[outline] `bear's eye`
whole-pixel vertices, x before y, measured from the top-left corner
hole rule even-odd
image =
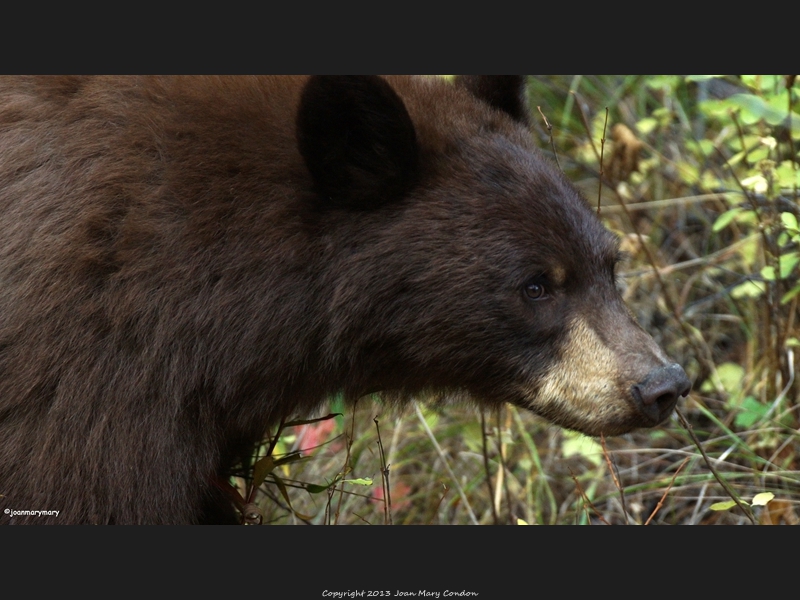
[[[539,277],[527,281],[524,287],[524,292],[527,298],[531,300],[541,300],[548,297],[547,289]]]

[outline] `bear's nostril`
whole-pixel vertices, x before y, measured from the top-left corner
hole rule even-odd
[[[691,384],[683,369],[677,363],[668,366],[655,369],[650,372],[644,380],[632,386],[631,390],[636,406],[640,413],[653,422],[659,422],[665,419],[673,410],[679,398],[689,395]]]

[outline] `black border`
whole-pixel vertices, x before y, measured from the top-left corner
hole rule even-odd
[[[776,30],[774,35],[761,38],[762,28],[746,34],[735,14],[717,11],[712,18],[699,19],[674,4],[642,10],[604,5],[553,4],[528,6],[515,2],[445,5],[429,3],[378,4],[354,0],[342,3],[226,5],[224,11],[213,5],[190,13],[166,13],[161,6],[131,5],[126,13],[103,14],[98,9],[67,7],[22,10],[7,20],[0,41],[0,73],[112,73],[255,74],[368,73],[401,74],[488,73],[652,73],[787,72],[794,68],[794,36]]]
[[[104,595],[122,592],[137,597],[175,593],[180,597],[325,599],[324,591],[465,591],[477,593],[480,600],[506,600],[537,597],[599,595],[622,597],[635,593],[700,594],[734,588],[742,597],[749,582],[763,592],[762,580],[736,571],[738,563],[750,571],[761,564],[769,575],[784,581],[794,573],[794,553],[777,551],[791,546],[791,539],[780,544],[780,528],[751,530],[726,526],[687,529],[679,527],[629,528],[532,526],[526,527],[368,526],[330,527],[35,527],[5,527],[2,537],[2,570],[8,591],[24,588],[38,594],[54,593],[60,596],[102,590]],[[753,546],[755,530],[765,538]]]

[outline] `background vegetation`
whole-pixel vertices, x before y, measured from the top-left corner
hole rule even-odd
[[[799,176],[800,112],[794,76],[536,76],[529,81],[534,132],[543,147],[594,204],[599,203],[604,222],[621,236],[630,259],[621,275],[627,301],[642,324],[691,377],[694,392],[665,427],[600,441],[562,430],[510,405],[495,413],[439,401],[420,403],[399,414],[369,400],[345,409],[334,400],[330,410],[345,415],[282,429],[280,436],[260,449],[254,469],[237,483],[252,521],[270,523],[393,524],[647,524],[797,524],[800,520],[800,444],[797,371],[800,352],[800,285]]]

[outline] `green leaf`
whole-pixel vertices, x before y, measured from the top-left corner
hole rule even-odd
[[[343,482],[359,485],[366,486],[371,486],[373,483],[373,479],[368,477],[367,478],[345,479],[344,478]]]
[[[737,505],[735,501],[731,500],[729,501],[713,503],[709,508],[714,511],[723,511],[728,510],[733,507]]]
[[[800,260],[800,253],[796,252],[792,252],[779,256],[780,270],[780,279],[787,279],[794,269]]]
[[[796,232],[799,230],[797,217],[793,213],[787,212],[781,212],[781,221],[784,227],[791,232]]]
[[[719,380],[720,385],[730,394],[737,392],[741,389],[741,385],[745,374],[744,368],[739,364],[731,362],[727,362],[718,366],[716,370],[716,374]]]
[[[726,227],[744,210],[740,207],[736,207],[725,212],[718,216],[712,227],[713,232],[718,232]]]
[[[320,493],[325,491],[336,484],[339,480],[339,476],[332,481],[326,485],[319,485],[310,483],[305,485],[305,488],[309,493],[314,494]]]
[[[768,158],[769,156],[769,148],[764,146],[760,146],[748,153],[748,161],[752,164],[758,163],[758,162]]]
[[[253,487],[258,489],[265,480],[268,474],[272,472],[275,466],[273,456],[264,456],[255,463],[253,469]]]
[[[800,293],[800,285],[793,288],[782,296],[780,303],[782,304],[786,304],[792,300],[796,296]]]
[[[748,429],[761,420],[766,414],[769,407],[761,403],[751,396],[747,396],[740,405],[741,411],[736,416],[734,422],[736,426],[743,428]]]
[[[636,128],[639,133],[645,136],[655,130],[658,125],[658,121],[651,117],[647,117],[640,120],[636,123]]]
[[[769,492],[763,492],[754,496],[752,502],[752,506],[764,506],[770,502],[775,497],[773,493]]]
[[[752,234],[740,242],[738,246],[738,252],[748,267],[752,269],[756,261],[761,255],[761,249],[760,236],[757,234]],[[746,217],[752,217],[755,222],[755,215],[754,211],[746,211],[738,221],[740,222],[744,221]]]
[[[775,109],[760,97],[749,94],[734,94],[725,101],[729,104],[740,109],[743,124],[752,124],[762,119],[771,125],[776,125],[781,123],[788,115],[788,111]]]
[[[680,81],[680,77],[675,75],[658,75],[649,77],[645,81],[645,85],[652,89],[675,88]]]
[[[724,78],[724,75],[690,75],[686,76],[686,81],[701,81],[718,78]]]
[[[783,88],[781,79],[783,77],[779,75],[742,75],[741,79],[744,84],[756,91],[766,92],[768,93],[776,89],[780,90]]]
[[[305,488],[310,494],[315,494],[323,492],[328,489],[331,485],[323,486],[315,484],[306,484]]]

